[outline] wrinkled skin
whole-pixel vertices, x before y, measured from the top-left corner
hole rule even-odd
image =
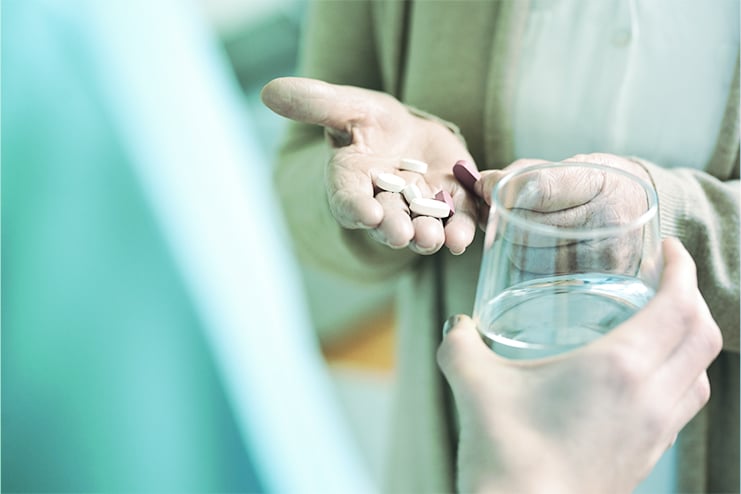
[[[387,94],[356,87],[335,85],[307,78],[288,77],[272,80],[262,91],[262,101],[276,113],[297,121],[324,127],[331,153],[325,169],[326,192],[331,213],[343,228],[367,230],[374,240],[396,249],[408,248],[419,254],[433,254],[445,245],[453,254],[461,254],[473,240],[477,224],[485,225],[492,186],[508,170],[515,169],[540,160],[519,160],[503,171],[484,172],[474,195],[462,187],[451,174],[452,165],[461,158],[474,163],[463,142],[441,123],[413,115],[402,103]],[[531,190],[527,201],[517,205],[554,224],[593,225],[618,221],[622,216],[635,214],[627,208],[641,204],[634,191],[619,184],[600,182],[599,177],[564,176],[550,177]],[[380,172],[390,172],[418,185],[426,197],[431,197],[439,190],[447,190],[454,200],[456,213],[448,220],[412,215],[401,194],[382,191],[374,186],[374,177]],[[569,159],[602,163],[647,177],[641,167],[630,160],[606,154],[578,155]],[[426,175],[397,170],[400,158],[419,159],[430,164]],[[572,257],[574,246],[564,246],[563,255]]]
[[[454,255],[462,253],[473,240],[479,211],[475,199],[456,181],[451,172],[452,165],[459,159],[473,160],[460,139],[441,123],[415,116],[397,100],[386,94],[355,87],[333,85],[307,78],[280,78],[267,83],[262,93],[263,102],[276,113],[297,121],[323,126],[332,152],[325,170],[326,192],[332,214],[342,227],[350,229],[366,229],[376,241],[397,249],[406,248],[421,254],[432,254],[446,245]],[[454,200],[456,213],[447,221],[425,216],[413,216],[401,194],[382,191],[374,187],[373,177],[381,172],[394,173],[419,186],[424,196],[431,197],[440,190],[447,190]],[[430,166],[426,174],[397,170],[401,158],[424,160]]]
[[[571,167],[539,170],[517,176],[508,183],[500,197],[503,206],[522,218],[544,225],[592,231],[597,228],[621,226],[634,220],[646,212],[648,203],[645,190],[633,180],[618,173],[608,173],[599,169]],[[634,275],[640,263],[643,245],[643,233],[640,228],[622,234],[586,240],[566,237],[560,238],[529,232],[515,226],[500,226],[499,238],[507,243],[506,248],[514,268],[533,275],[599,271]],[[492,190],[497,183],[511,172],[545,162],[541,160],[518,160],[502,171],[485,171],[476,186],[476,191],[484,200],[480,214],[482,220],[488,217]],[[594,163],[628,172],[650,185],[650,177],[638,163],[621,157],[605,154],[590,154],[571,157],[563,161]]]

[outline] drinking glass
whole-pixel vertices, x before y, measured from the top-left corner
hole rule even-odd
[[[538,358],[557,354],[588,343],[623,322],[644,305],[655,293],[662,267],[657,196],[651,184],[631,173],[604,165],[578,162],[561,162],[529,166],[511,172],[499,181],[493,191],[474,309],[474,318],[485,341],[497,354],[514,359]]]

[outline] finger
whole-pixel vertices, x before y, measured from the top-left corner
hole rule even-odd
[[[377,227],[383,219],[383,208],[379,202],[373,198],[360,194],[356,194],[352,191],[348,190],[340,190],[329,196],[329,202],[330,210],[335,218],[342,227],[350,229],[367,229]]]
[[[481,173],[481,178],[474,184],[474,192],[482,200],[482,204],[479,204],[478,225],[481,230],[486,231],[488,227],[492,192],[495,186],[507,173],[501,170],[488,170]]]
[[[513,243],[508,239],[500,238],[499,242],[507,242],[507,247],[503,248],[515,270],[537,275],[553,274],[558,275],[579,272],[595,272],[629,274],[637,273],[641,259],[636,254],[640,253],[642,238],[631,235],[626,235],[586,241],[572,239],[536,238],[535,236],[516,239]]]
[[[496,184],[509,173],[513,172],[525,167],[533,165],[547,163],[547,161],[540,159],[519,159],[512,163],[503,170],[489,170],[482,172],[479,180],[475,183],[474,190],[476,194],[486,202],[486,204],[491,204],[491,194]]]
[[[475,235],[479,208],[472,196],[461,187],[457,187],[452,196],[455,206],[455,214],[447,220],[444,230],[445,244],[453,255],[461,255],[473,241]]]
[[[383,219],[383,208],[374,197],[375,190],[374,183],[375,170],[388,168],[388,160],[383,158],[369,156],[360,154],[350,149],[341,149],[334,152],[325,169],[325,181],[330,209],[333,215],[344,228],[377,228]]]
[[[722,348],[722,336],[719,328],[713,319],[707,306],[698,291],[694,308],[691,303],[687,308],[677,308],[681,317],[690,328],[685,338],[668,358],[665,365],[658,369],[656,378],[665,389],[670,390],[672,384],[687,387],[699,373],[704,372],[719,354]]]
[[[595,196],[584,196],[578,199],[574,198],[574,202],[585,199],[585,203],[552,211],[544,211],[528,208],[513,207],[511,211],[519,218],[529,224],[541,225],[563,229],[578,229],[584,231],[588,230],[623,226],[634,217],[630,208],[608,203],[607,201],[599,200],[595,201]],[[548,202],[555,207],[559,207],[573,200],[565,198],[563,200],[559,199]],[[534,204],[532,200],[523,196],[515,200]],[[633,196],[626,195],[627,199]]]
[[[442,247],[445,241],[445,232],[443,228],[442,221],[439,219],[427,216],[418,216],[412,219],[412,223],[414,228],[414,239],[409,245],[410,249],[418,254],[429,255],[435,253]]]
[[[666,437],[670,442],[676,438],[676,436],[699,411],[706,405],[710,398],[711,392],[711,388],[707,373],[703,370],[694,380],[682,396],[672,408],[671,414],[666,421],[667,427]]]
[[[372,180],[369,174],[357,166],[356,161],[350,158],[340,158],[336,157],[330,161],[325,172],[327,193],[330,211],[341,226],[351,229],[366,228],[375,228],[382,222],[384,215],[383,207],[374,197],[374,188]]]
[[[678,240],[669,238],[663,241],[664,268],[657,294],[648,304],[631,318],[600,339],[596,340],[594,344],[603,345],[624,344],[634,349],[636,353],[642,355],[640,360],[647,370],[662,365],[686,337],[689,330],[679,310],[685,306],[696,303],[697,286],[694,262]]]
[[[353,124],[361,121],[368,116],[372,104],[368,102],[368,95],[375,92],[349,86],[340,86],[313,79],[296,77],[284,77],[272,80],[261,90],[261,99],[266,106],[276,113],[287,118],[305,123],[319,125],[337,130],[349,132]]]
[[[491,204],[491,194],[495,186],[506,174],[506,172],[502,170],[488,170],[481,172],[481,178],[474,184],[474,191],[477,196],[484,200],[485,204]]]
[[[408,206],[399,193],[385,192],[381,192],[376,195],[376,199],[383,208],[384,214],[383,220],[372,235],[378,240],[395,249],[406,248],[414,237],[415,232],[409,212]]]
[[[604,188],[606,177],[603,171],[591,169],[576,169],[565,166],[525,172],[514,176],[508,183],[505,189],[498,195],[497,199],[505,208],[520,208],[544,213],[564,210],[581,206],[588,203],[597,197]]]
[[[650,183],[651,179],[647,171],[640,162],[620,156],[604,153],[591,153],[589,154],[578,154],[562,161],[567,162],[572,162],[598,164],[610,167],[622,169],[629,172]]]
[[[527,226],[521,226],[521,221],[508,221],[510,217],[503,217],[500,223],[499,232],[511,242],[532,247],[549,247],[577,243],[584,233],[588,234],[593,238],[598,238],[595,229],[600,229],[605,241],[620,243],[630,243],[640,246],[644,235],[643,226],[626,227],[645,211],[632,200],[637,197],[627,193],[624,196],[610,198],[606,195],[582,205],[552,212],[540,212],[528,209],[515,208],[511,210],[512,215],[525,222]],[[606,230],[619,227],[625,233],[611,238]],[[589,246],[590,242],[580,242]],[[620,242],[621,237],[626,242]]]
[[[529,223],[523,226],[518,222],[510,221],[506,218],[500,219],[498,233],[513,244],[528,247],[555,247],[565,245],[582,243],[588,245],[593,244],[597,241],[608,243],[630,243],[634,245],[642,245],[644,234],[642,228],[624,229],[625,233],[610,235],[605,229],[622,226],[621,215],[612,208],[603,208],[597,203],[594,207],[588,205],[552,213],[540,213],[528,210],[517,209],[513,210],[517,217]],[[594,232],[595,229],[603,229],[601,236]],[[584,233],[590,234],[585,241]]]
[[[684,392],[679,399],[674,402],[662,402],[654,396],[648,401],[656,407],[654,415],[646,425],[648,434],[645,435],[649,437],[654,434],[654,429],[659,427],[663,430],[654,446],[649,462],[652,467],[668,449],[674,445],[680,432],[697,414],[708,403],[711,393],[711,386],[707,375],[704,371],[694,378],[690,386],[684,387]],[[663,390],[659,388],[657,392],[661,393]]]
[[[459,381],[469,379],[471,374],[482,368],[480,362],[484,359],[494,359],[498,358],[486,345],[480,336],[473,320],[466,315],[457,315],[450,318],[445,329],[443,340],[437,351],[437,362],[442,371],[453,387]]]

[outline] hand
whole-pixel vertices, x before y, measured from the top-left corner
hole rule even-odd
[[[505,207],[517,211],[518,216],[546,225],[584,230],[628,224],[647,211],[647,193],[637,182],[620,173],[607,173],[595,168],[556,167],[516,176],[507,185],[507,194],[498,196]],[[527,238],[505,235],[506,240],[511,242],[512,261],[518,269],[536,274],[551,273],[556,265],[565,272],[597,268],[634,273],[642,256],[634,254],[643,246],[643,231],[637,229],[630,233],[603,238],[597,243],[591,240],[561,239],[555,245],[553,237],[530,234]],[[564,161],[594,163],[627,172],[650,184],[650,175],[636,162],[609,154],[576,155]],[[505,176],[524,167],[546,162],[542,160],[525,159],[517,161],[502,170],[484,172],[475,186],[476,193],[490,206],[492,189]],[[482,218],[488,218],[488,207],[480,213]]]
[[[413,251],[422,254],[432,254],[445,245],[455,254],[461,254],[472,241],[476,230],[477,208],[474,199],[451,175],[452,166],[459,158],[474,162],[461,140],[442,124],[415,116],[402,104],[390,95],[357,87],[333,85],[321,81],[303,78],[279,78],[268,83],[262,91],[263,102],[276,113],[296,121],[324,126],[331,149],[331,156],[325,170],[327,196],[332,214],[342,227],[350,229],[367,229],[375,240],[397,249],[408,247]],[[418,185],[425,197],[432,197],[440,190],[447,190],[455,202],[455,214],[444,223],[439,219],[426,216],[413,217],[401,194],[374,189],[374,177],[381,172],[390,172]],[[425,175],[398,170],[400,158],[410,158],[425,161],[430,167]]]
[[[553,357],[536,360],[507,360],[495,354],[484,344],[471,319],[461,315],[438,349],[438,362],[453,390],[460,421],[458,482],[461,492],[549,492],[588,493],[629,492],[647,475],[683,427],[708,401],[710,390],[705,370],[721,350],[721,334],[698,290],[693,260],[676,239],[664,241],[665,268],[659,293],[632,318],[599,339],[579,349]]]

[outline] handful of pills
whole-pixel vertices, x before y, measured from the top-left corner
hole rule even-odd
[[[425,198],[418,186],[413,183],[407,184],[404,179],[392,173],[379,173],[375,178],[375,185],[380,189],[401,194],[409,205],[411,211],[419,215],[429,216],[442,219],[454,215],[454,204],[451,195],[446,191],[442,190],[437,193],[434,198]],[[427,173],[428,165],[424,161],[407,158],[402,158],[398,169],[423,174]]]

